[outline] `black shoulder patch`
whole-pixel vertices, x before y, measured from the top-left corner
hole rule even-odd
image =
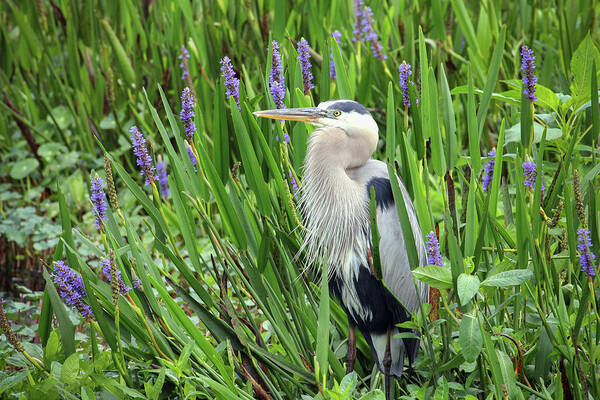
[[[373,186],[375,193],[375,198],[377,206],[384,209],[394,205],[394,200],[390,182],[390,180],[386,178],[377,177],[370,180],[367,185],[367,195],[370,199],[370,187]]]
[[[336,101],[331,104],[328,108],[334,110],[339,110],[343,112],[356,112],[360,114],[369,114],[369,111],[363,106],[357,102],[350,100],[339,100],[341,101]]]

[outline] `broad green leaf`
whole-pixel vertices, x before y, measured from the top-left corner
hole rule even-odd
[[[412,271],[415,278],[427,284],[432,287],[439,289],[448,289],[452,288],[452,275],[451,270],[447,268],[434,265],[427,265],[425,266],[417,267]]]
[[[61,373],[61,379],[64,383],[71,384],[75,382],[79,373],[79,353],[73,353],[65,360],[62,366]]]
[[[10,178],[17,180],[22,179],[28,176],[39,167],[39,163],[37,159],[33,158],[27,158],[14,163],[10,171]]]
[[[573,80],[571,86],[571,91],[575,101],[576,105],[580,105],[584,102],[589,99],[591,80],[591,70],[594,62],[598,65],[600,65],[600,53],[594,44],[591,37],[588,33],[573,54],[570,65],[573,76]]]
[[[506,136],[505,140],[505,144],[512,143],[521,142],[521,123],[517,123],[505,131]],[[537,122],[534,122],[534,134],[533,143],[536,144],[540,142],[542,138],[543,132],[545,127]],[[558,128],[549,128],[548,126],[546,136],[546,141],[554,140],[562,137],[562,130]]]
[[[533,274],[530,270],[524,269],[518,269],[516,270],[504,271],[489,277],[482,282],[481,281],[481,286],[498,287],[512,286],[519,285],[531,278]]]
[[[458,296],[459,296],[462,307],[463,306],[470,302],[477,292],[479,290],[480,282],[479,278],[476,276],[463,273],[458,277],[457,284]]]
[[[463,314],[459,329],[459,343],[461,348],[461,352],[467,362],[475,362],[483,347],[483,340],[478,321],[473,315]]]

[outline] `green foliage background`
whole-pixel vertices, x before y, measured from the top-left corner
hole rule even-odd
[[[596,1],[370,1],[375,29],[388,57],[383,62],[372,55],[369,43],[353,43],[354,5],[349,1],[189,1],[183,0],[70,2],[65,0],[18,2],[10,0],[0,4],[0,79],[3,89],[0,113],[0,236],[11,261],[29,257],[41,266],[62,258],[84,278],[94,322],[85,322],[62,302],[43,267],[44,294],[26,293],[21,301],[6,301],[3,309],[26,349],[18,353],[3,339],[0,348],[0,395],[9,398],[66,398],[381,399],[382,377],[374,368],[368,344],[359,336],[357,371],[345,377],[346,316],[321,283],[322,269],[307,273],[298,254],[303,229],[289,175],[300,176],[310,127],[257,120],[251,111],[275,107],[268,89],[271,39],[282,46],[288,107],[310,106],[334,98],[353,98],[370,109],[381,130],[376,155],[404,180],[415,203],[423,233],[438,231],[445,265],[415,268],[414,275],[440,291],[439,319],[430,318],[428,303],[405,326],[417,329],[423,338],[414,379],[397,382],[397,397],[425,399],[488,398],[594,398],[599,396],[600,324],[598,282],[580,271],[576,231],[583,226],[591,231],[592,252],[600,257],[597,67],[600,63]],[[129,129],[134,124],[144,132],[155,160],[160,156],[167,164],[171,193],[165,200],[154,187],[144,186],[130,148]],[[189,159],[178,114],[183,86],[179,57],[182,45],[188,47],[190,78],[197,97],[194,145],[199,164],[196,171]],[[119,209],[111,208],[103,231],[95,231],[87,184],[94,172],[105,178],[103,154],[108,157],[118,193]],[[113,303],[111,288],[99,272],[98,261],[112,251],[127,283],[138,277],[143,285]],[[535,51],[538,101],[531,103],[522,93],[520,45]],[[303,37],[311,44],[316,88],[306,96],[294,42]],[[225,94],[218,61],[228,55],[240,78],[241,111]],[[412,64],[417,87],[411,94],[413,107],[404,108],[397,70],[402,60]],[[535,161],[538,173],[534,191],[523,185],[522,162]],[[487,192],[482,189],[481,173],[496,148],[494,180]],[[292,139],[288,145],[276,140],[286,131]],[[338,77],[330,80],[330,52]],[[336,29],[342,33],[339,47],[330,35]],[[414,261],[414,246],[407,244]]]

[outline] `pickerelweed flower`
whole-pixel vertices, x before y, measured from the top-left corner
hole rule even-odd
[[[406,107],[410,107],[409,84],[414,84],[409,78],[412,74],[412,66],[404,61],[399,67],[399,83],[402,90],[403,99],[403,103]]]
[[[182,108],[180,114],[180,118],[184,125],[186,137],[189,142],[193,142],[193,137],[196,129],[194,119],[195,115],[194,108],[194,98],[189,87],[183,89],[181,98],[182,102]]]
[[[292,186],[292,188],[294,192],[298,191],[299,187],[295,177],[291,170],[290,173],[290,179]]]
[[[431,232],[426,235],[426,245],[428,257],[428,264],[442,266],[443,260],[440,251],[439,243],[437,238],[435,232]]]
[[[591,249],[592,246],[590,237],[590,233],[589,229],[585,228],[581,228],[577,230],[578,238],[578,243],[577,248],[579,255],[580,262],[582,270],[588,274],[588,276],[595,276],[595,272],[594,268],[596,260],[595,256]]]
[[[335,81],[337,77],[335,67],[333,55],[333,50],[331,50],[330,53],[330,79]],[[339,40],[341,38],[341,34],[340,32],[336,30],[336,31],[332,32],[331,36],[334,38],[338,45],[339,46],[340,45]],[[340,51],[341,53],[341,48]]]
[[[286,108],[283,100],[285,97],[286,90],[283,72],[283,67],[281,57],[279,50],[279,45],[277,41],[273,40],[272,43],[272,64],[270,76],[270,88],[276,107],[280,109]]]
[[[62,261],[56,261],[53,265],[53,270],[50,276],[60,296],[64,299],[66,304],[75,307],[80,312],[82,316],[86,318],[91,315],[92,311],[90,307],[81,300],[86,297],[86,292],[83,281],[80,275],[78,274]]]
[[[109,283],[112,283],[111,268],[111,264],[110,259],[102,258],[100,264],[102,268],[102,272],[106,277]],[[131,288],[123,282],[121,272],[118,268],[116,271],[117,280],[119,291],[121,295],[126,295]]]
[[[303,38],[298,42],[297,47],[298,57],[296,58],[300,61],[303,79],[303,83],[305,94],[309,94],[311,89],[315,87],[312,82],[313,76],[311,71],[311,67],[309,49],[309,43]]]
[[[159,159],[157,163],[158,179],[160,187],[161,193],[166,199],[168,197],[170,193],[168,181],[168,177],[166,168],[166,164],[161,160]]]
[[[366,17],[364,8],[364,4],[363,0],[355,0],[354,4],[356,20],[354,25],[353,34],[354,36],[352,40],[354,42],[361,42],[362,38],[363,28],[366,23]]]
[[[531,161],[526,161],[522,163],[523,172],[524,177],[525,175],[524,184],[525,186],[529,186],[531,189],[535,189],[535,183],[537,175],[536,164]],[[541,189],[542,191],[546,190],[542,183]]]
[[[182,70],[182,77],[181,79],[185,81],[189,78],[189,69],[188,60],[190,57],[189,53],[184,44],[181,48],[181,52],[178,58],[181,60],[180,65],[179,65]]]
[[[365,7],[365,24],[363,28],[363,32],[366,38],[371,44],[371,48],[375,57],[379,58],[380,60],[384,60],[389,57],[383,53],[383,46],[379,43],[377,34],[373,28],[373,15],[372,11],[370,7]]]
[[[197,161],[190,147],[188,146],[186,146],[187,152],[191,161],[191,162],[194,167],[195,173],[197,170]]]
[[[152,164],[152,159],[149,154],[146,144],[146,140],[143,135],[136,126],[132,126],[130,130],[134,154],[135,154],[137,158],[136,162],[141,171],[141,175],[145,177],[145,185],[149,185],[159,178],[155,174],[155,168]]]
[[[107,211],[106,195],[103,189],[104,183],[101,177],[97,175],[91,180],[91,193],[90,198],[93,204],[93,210],[95,217],[95,225],[97,229],[101,230],[103,227],[103,223],[107,221],[106,211]]]
[[[531,101],[536,101],[537,97],[535,94],[537,78],[535,74],[535,57],[533,51],[526,46],[521,46],[522,65],[521,67],[522,73],[523,93],[528,96]]]
[[[493,178],[495,163],[495,159],[491,159],[485,166],[482,181],[483,191],[487,192],[490,184],[491,184]],[[491,150],[488,154],[489,157],[495,157],[496,155],[496,150]]]
[[[239,88],[240,80],[235,77],[235,73],[230,59],[226,56],[220,60],[221,68],[221,72],[224,79],[224,84],[226,88],[226,93],[228,100],[232,95],[239,109],[241,110],[240,102],[239,97]]]

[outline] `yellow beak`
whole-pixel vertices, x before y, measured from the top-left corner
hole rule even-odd
[[[285,120],[309,122],[313,122],[319,118],[324,117],[323,111],[318,108],[314,107],[310,107],[306,108],[279,109],[259,111],[253,112],[253,114],[259,117],[274,119],[279,120]]]

